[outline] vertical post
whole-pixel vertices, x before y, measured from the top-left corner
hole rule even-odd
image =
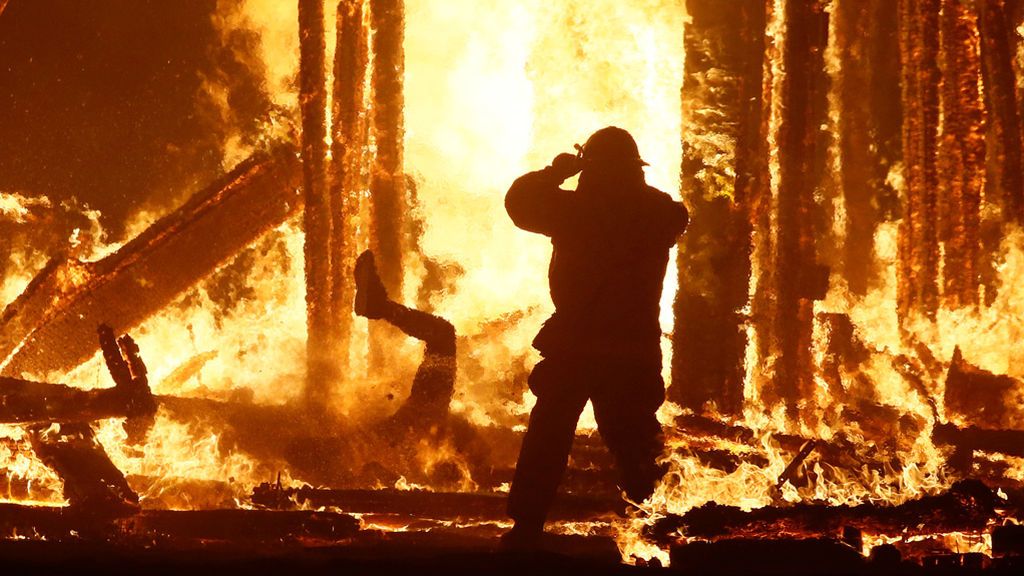
[[[989,303],[994,298],[997,280],[994,255],[999,253],[1004,223],[1024,224],[1024,175],[1022,171],[1021,121],[1017,95],[1014,66],[1016,32],[1011,22],[1010,6],[1002,0],[994,0],[986,2],[978,2],[982,67],[985,107],[991,121],[987,123],[986,140],[987,172],[984,193],[985,203],[999,208],[998,217],[982,220],[981,234],[985,257],[981,258],[979,274]]]
[[[979,87],[981,78],[980,43],[976,13],[962,0],[943,0],[941,14],[941,58],[943,79],[941,91],[942,121],[938,164],[940,188],[940,219],[939,238],[944,243],[942,284],[944,301],[955,307],[977,305],[980,285],[978,270],[980,251],[979,223],[981,195],[985,180],[984,108]]]
[[[670,398],[699,412],[713,403],[720,413],[737,414],[742,411],[746,334],[741,309],[747,304],[750,275],[751,230],[748,205],[757,181],[753,166],[765,151],[760,135],[762,74],[765,26],[765,3],[761,0],[743,0],[731,11],[723,11],[717,0],[687,0],[687,12],[690,18],[683,35],[687,54],[682,92],[683,120],[682,187],[688,207],[692,210],[691,227],[681,241],[678,259],[679,287],[674,305],[673,359]]]
[[[895,95],[899,89],[899,64],[893,56],[899,49],[895,41],[896,4],[890,0],[838,0],[833,3],[835,42],[841,67],[836,82],[841,187],[846,216],[842,253],[842,271],[851,293],[864,295],[877,279],[873,253],[874,234],[880,220],[885,201],[893,195],[886,183],[889,163],[900,156],[891,130],[899,125],[899,105]]]
[[[937,308],[938,292],[937,194],[938,182],[936,166],[937,131],[939,116],[938,86],[940,77],[937,65],[939,54],[938,30],[939,22],[939,0],[900,0],[900,51],[902,67],[902,98],[904,118],[902,136],[905,190],[902,219],[899,230],[897,306],[900,319],[905,320],[909,313],[916,310],[933,317]]]
[[[776,330],[775,370],[772,386],[775,395],[784,402],[791,418],[798,416],[797,406],[800,400],[810,398],[813,387],[812,333],[813,305],[809,292],[816,260],[814,240],[815,192],[821,180],[824,166],[820,132],[827,116],[827,84],[823,56],[828,37],[828,15],[821,0],[787,0],[785,8],[786,33],[783,50],[782,114],[776,138],[779,148],[779,181],[777,205],[777,241],[774,260],[775,280],[772,285],[777,301],[774,319]]]
[[[329,347],[332,321],[330,285],[331,209],[326,177],[326,149],[325,38],[323,4],[322,0],[299,0],[300,66],[299,88],[302,119],[302,152],[305,202],[304,215],[305,242],[304,246],[307,314],[307,374],[305,401],[310,409],[320,409],[326,406],[334,373],[332,366],[334,351]]]
[[[340,0],[337,9],[337,36],[334,65],[331,179],[331,305],[333,316],[332,348],[337,350],[338,365],[342,373],[346,371],[352,324],[351,319],[354,291],[351,279],[357,248],[355,223],[360,207],[360,193],[366,186],[363,169],[367,139],[367,130],[364,106],[365,79],[368,62],[368,34],[363,22],[363,0]]]
[[[403,235],[407,210],[403,169],[404,111],[403,83],[404,79],[404,0],[371,0],[371,19],[374,32],[373,41],[374,56],[372,82],[373,120],[373,137],[376,147],[376,156],[371,170],[370,187],[373,211],[373,232],[371,243],[377,255],[377,265],[384,285],[396,298],[401,296],[402,276],[401,264],[404,246]]]

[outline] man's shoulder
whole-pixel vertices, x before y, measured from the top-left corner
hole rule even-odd
[[[645,185],[644,194],[651,202],[656,202],[660,204],[666,203],[681,204],[680,202],[667,193],[650,185]]]

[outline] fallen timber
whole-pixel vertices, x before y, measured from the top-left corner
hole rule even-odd
[[[71,508],[22,506],[14,504],[0,504],[0,533],[30,535],[53,541],[79,541],[83,539],[107,539],[116,535],[125,543],[137,542],[150,545],[155,541],[170,539],[177,541],[216,540],[271,542],[302,537],[336,541],[355,535],[359,529],[359,522],[349,515],[303,511],[220,510],[194,511],[144,510],[130,517],[106,518]]]
[[[34,382],[0,377],[0,422],[28,424],[29,437],[33,450],[43,463],[52,468],[64,482],[64,494],[72,508],[91,511],[98,515],[109,517],[138,512],[139,498],[97,440],[89,421],[114,417],[125,417],[125,426],[129,442],[137,444],[144,439],[153,421],[156,405],[148,385],[147,370],[133,339],[126,334],[117,339],[109,326],[104,324],[98,327],[98,341],[108,368],[115,383],[115,388],[87,391],[61,385]]]
[[[280,144],[270,151],[253,156],[207,188],[195,194],[182,207],[165,216],[107,258],[94,262],[52,260],[33,280],[23,293],[0,314],[0,374],[19,378],[22,374],[69,370],[86,360],[98,349],[91,335],[99,323],[112,321],[117,332],[125,332],[150,316],[272,227],[282,223],[301,206],[301,169],[294,145]]]
[[[853,506],[832,506],[818,503],[800,504],[789,507],[766,507],[746,512],[736,507],[709,503],[680,515],[668,515],[646,529],[646,535],[658,542],[670,543],[675,541],[680,531],[687,536],[707,539],[756,537],[768,534],[784,537],[803,537],[840,535],[847,526],[871,533],[914,535],[956,531],[983,530],[995,516],[1000,501],[994,492],[978,480],[964,480],[956,483],[945,493],[924,497],[895,506],[864,504]]]
[[[439,492],[422,490],[372,489],[355,489],[345,490],[307,487],[291,488],[265,482],[254,489],[251,501],[256,505],[273,509],[289,509],[297,506],[334,509],[347,513],[389,514],[446,521],[507,521],[507,495],[501,493]],[[549,514],[549,519],[556,521],[588,521],[598,517],[624,513],[625,503],[599,498],[561,493],[557,496]]]

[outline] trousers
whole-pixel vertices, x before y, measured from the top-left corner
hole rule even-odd
[[[649,362],[608,361],[580,358],[545,358],[534,368],[529,381],[531,390],[537,397],[523,441],[508,499],[508,515],[518,523],[542,525],[546,519],[567,464],[579,417],[588,400],[592,402],[599,433],[614,458],[619,475],[619,486],[632,501],[640,502],[649,497],[665,469],[656,463],[664,447],[661,427],[655,413],[664,400],[664,385],[659,366]]]

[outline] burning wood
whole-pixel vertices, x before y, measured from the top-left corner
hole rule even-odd
[[[743,368],[746,337],[742,327],[750,274],[750,211],[763,183],[762,176],[754,170],[764,142],[758,139],[762,116],[758,98],[762,84],[762,54],[764,49],[765,3],[759,0],[747,0],[737,3],[735,13],[724,12],[715,0],[690,0],[686,5],[692,21],[685,29],[687,55],[682,95],[688,116],[684,121],[692,128],[683,140],[683,186],[693,223],[682,238],[677,264],[681,285],[674,304],[676,330],[673,334],[673,381],[686,384],[670,387],[669,397],[698,412],[712,402],[721,413],[736,414],[742,410]],[[717,137],[728,134],[728,141]]]
[[[138,511],[139,497],[129,486],[124,476],[112,462],[96,438],[90,425],[84,421],[58,424],[34,426],[31,430],[31,443],[38,457],[55,471],[64,480],[64,494],[72,507],[90,510],[98,514],[109,515],[130,514]]]
[[[956,348],[947,374],[944,399],[945,409],[965,421],[981,428],[1000,429],[1024,429],[1024,383],[1008,376],[994,374],[971,365],[964,360],[960,349]]]
[[[322,507],[335,508],[348,513],[368,513],[391,514],[440,520],[453,520],[471,518],[486,521],[502,521],[506,516],[506,498],[504,494],[385,489],[371,490],[351,490],[319,489],[306,486],[299,488],[288,488],[269,483],[259,485],[253,492],[252,500],[254,504],[270,508],[284,509],[300,506],[318,509]],[[599,498],[566,494],[561,494],[556,498],[550,517],[554,520],[568,520],[583,521],[606,515],[624,512],[625,503]]]
[[[996,515],[995,509],[999,503],[997,496],[980,481],[962,481],[953,485],[948,492],[934,496],[927,496],[896,506],[865,504],[854,506],[830,506],[819,504],[800,504],[787,508],[766,507],[747,512],[738,508],[710,503],[692,510],[681,516],[669,516],[656,522],[650,527],[648,535],[660,541],[672,540],[675,533],[680,530],[688,537],[714,538],[727,537],[755,537],[759,535],[790,536],[839,535],[844,527],[854,527],[865,532],[889,534],[925,534],[947,531],[983,530]]]
[[[407,247],[402,236],[405,229],[408,209],[405,193],[405,178],[403,169],[404,115],[404,82],[405,58],[403,44],[405,29],[405,11],[404,0],[371,0],[370,9],[373,32],[373,68],[372,87],[373,109],[373,138],[376,143],[376,153],[370,179],[370,191],[373,209],[373,234],[370,245],[379,258],[381,278],[390,294],[402,294],[402,254]]]
[[[223,178],[197,194],[176,211],[164,217],[112,255],[93,263],[52,261],[0,316],[0,355],[3,375],[18,377],[23,373],[44,373],[55,370],[67,371],[89,358],[99,348],[92,336],[96,326],[111,319],[118,331],[126,331],[146,319],[271,227],[281,223],[302,204],[296,191],[299,187],[299,166],[293,147],[283,144],[267,154],[259,154],[242,163]]]
[[[112,328],[103,324],[99,328],[99,340],[108,368],[115,382],[115,388],[85,390],[63,385],[34,382],[0,376],[0,422],[13,423],[84,422],[106,418],[127,417],[126,428],[137,432],[129,435],[135,439],[143,439],[156,409],[156,404],[151,394],[146,375],[146,369],[134,340],[126,334],[115,340]]]
[[[325,38],[323,4],[322,0],[301,0],[299,5],[300,68],[299,83],[299,96],[302,118],[302,159],[305,205],[303,215],[307,318],[307,379],[305,392],[306,402],[311,409],[323,410],[329,396],[331,383],[337,380],[336,359],[338,353],[331,338],[335,320],[332,308],[331,287],[332,254],[331,231],[332,222],[331,197],[327,181],[325,58]]]
[[[339,367],[343,372],[347,367],[347,355],[352,327],[351,316],[348,311],[354,296],[351,279],[357,250],[357,220],[361,205],[360,200],[361,192],[367,189],[365,164],[368,135],[364,99],[366,88],[366,73],[369,63],[368,30],[364,23],[364,2],[360,0],[340,0],[335,24],[337,30],[334,69],[332,124],[333,129],[330,174],[332,222],[331,251],[332,262],[331,279],[331,297],[336,345],[339,358]]]

